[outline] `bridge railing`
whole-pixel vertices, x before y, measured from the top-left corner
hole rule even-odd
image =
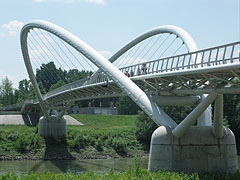
[[[136,76],[140,75],[157,73],[162,72],[174,71],[187,69],[198,68],[209,66],[213,66],[232,63],[239,62],[240,62],[240,41],[236,42],[224,45],[206,49],[190,53],[183,54],[175,56],[159,59],[154,60],[138,64],[127,66],[120,69],[125,75],[126,72],[130,74],[130,76]]]
[[[101,83],[103,82],[108,83],[109,81],[109,79],[107,75],[101,72],[99,72],[96,77],[90,77],[79,80],[76,81],[62,86],[51,91],[44,95],[44,99],[45,99],[53,95],[55,95],[61,92],[68,90],[74,89],[78,87],[80,87],[84,85],[87,85]]]
[[[240,41],[232,43],[207,49],[206,49],[190,53],[183,54],[175,56],[159,59],[137,64],[124,67],[119,69],[125,74],[130,77],[156,73],[173,71],[189,69],[198,68],[209,66],[215,66],[225,64],[240,62]],[[92,77],[90,77],[76,81],[72,83],[67,84],[61,87],[49,92],[45,96],[44,94],[44,99],[51,96],[67,90],[73,89],[84,85],[88,85],[100,83],[102,85],[108,85],[109,81],[111,80],[107,75],[100,71],[98,71],[96,75]]]

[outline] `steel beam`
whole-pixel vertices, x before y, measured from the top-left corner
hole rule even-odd
[[[223,133],[223,96],[224,95],[220,94],[218,95],[217,96],[217,97],[215,101],[214,112],[214,120],[213,133],[216,138],[222,138],[224,134]]]
[[[199,116],[203,113],[206,108],[216,99],[217,95],[217,93],[213,92],[205,98],[183,121],[173,130],[173,135],[177,137],[181,137],[188,129],[190,126],[194,125],[194,124]]]

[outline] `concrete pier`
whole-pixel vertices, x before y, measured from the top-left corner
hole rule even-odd
[[[162,126],[157,128],[152,135],[150,151],[148,169],[149,171],[162,170],[176,171],[191,172],[209,172],[213,171],[228,172],[236,172],[238,168],[237,156],[235,139],[234,135],[230,129],[225,127],[223,128],[224,132],[224,136],[221,138],[216,138],[213,134],[213,126],[194,126],[190,127],[186,133],[179,138],[175,137],[172,133],[172,129],[166,126]]]
[[[59,120],[57,120],[56,116],[51,116],[51,119],[49,121],[47,120],[43,117],[40,118],[39,122],[39,126],[38,131],[39,135],[45,138],[52,138],[57,139],[66,136],[67,132],[66,124],[66,120],[63,118]]]

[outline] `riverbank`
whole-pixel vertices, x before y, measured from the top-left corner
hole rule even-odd
[[[164,179],[173,180],[228,180],[239,180],[240,178],[240,171],[237,171],[237,172],[233,174],[229,174],[217,172],[213,173],[206,173],[200,174],[196,173],[186,174],[182,172],[174,172],[164,171],[150,172],[145,169],[142,168],[137,165],[137,166],[130,167],[128,170],[122,171],[109,170],[109,171],[101,173],[93,172],[92,171],[84,173],[76,174],[67,173],[61,174],[57,174],[48,172],[42,173],[19,174],[13,173],[7,173],[0,175],[0,179],[17,180],[43,179],[60,180],[58,179],[78,180],[76,179],[87,180],[109,180],[136,179],[151,179],[166,180]]]
[[[23,125],[0,125],[0,160],[19,160],[23,159],[28,160],[70,160],[74,159],[78,160],[83,159],[104,159],[124,157],[133,157],[146,155],[141,144],[137,140],[135,134],[135,124],[136,116],[108,116],[74,115],[72,116],[84,125],[82,126],[67,126],[68,132],[67,137],[58,141],[50,139],[44,139],[37,134],[37,127],[31,127]]]

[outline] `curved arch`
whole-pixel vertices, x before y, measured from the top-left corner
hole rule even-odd
[[[47,31],[54,34],[66,42],[82,54],[97,66],[115,81],[121,89],[127,93],[129,97],[135,101],[149,116],[153,119],[156,124],[161,125],[165,125],[170,126],[174,128],[177,124],[163,111],[159,109],[157,105],[134,83],[118,69],[110,62],[101,55],[96,51],[84,42],[69,32],[58,26],[46,21],[36,20],[38,21],[33,21],[27,24],[22,28],[20,37],[21,41],[21,47],[26,67],[31,81],[34,87],[36,93],[45,118],[49,121],[50,117],[47,111],[47,107],[41,94],[33,72],[32,66],[30,60],[28,53],[27,44],[27,35],[30,30],[34,28],[39,28]]]
[[[143,33],[136,37],[124,46],[113,55],[109,60],[110,62],[114,62],[117,59],[123,54],[131,48],[133,47],[144,40],[158,34],[165,33],[175,34],[177,37],[181,38],[184,43],[187,47],[189,52],[199,51],[197,50],[199,50],[195,42],[188,32],[179,27],[171,25],[163,25],[165,26],[160,26],[149,30]]]

